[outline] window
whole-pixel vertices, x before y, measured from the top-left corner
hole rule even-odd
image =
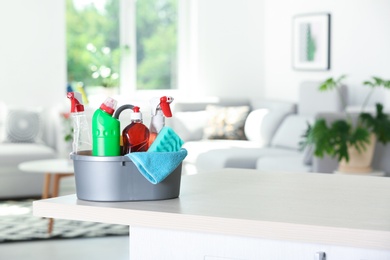
[[[117,88],[122,84],[127,85],[125,74],[131,74],[136,76],[136,86],[131,86],[135,89],[141,90],[172,89],[176,88],[177,56],[177,0],[67,0],[67,67],[68,79],[69,83],[82,82],[88,89],[98,86],[108,88]],[[126,56],[133,56],[135,65],[131,66],[126,60]],[[120,24],[129,22],[129,17],[134,17],[135,24]],[[132,6],[132,8],[122,8],[121,1],[127,6]],[[130,39],[127,44],[123,39]],[[136,43],[133,47],[131,43]]]
[[[158,89],[175,88],[177,37],[177,0],[140,0],[136,2],[136,11],[137,67],[137,85],[138,89]]]
[[[119,34],[118,1],[111,1],[104,4],[104,1],[95,1],[67,0],[67,69],[69,82],[81,82],[86,86],[118,87],[119,83],[119,71],[120,57]]]

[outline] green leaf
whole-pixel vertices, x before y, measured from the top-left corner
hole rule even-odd
[[[372,79],[372,81],[364,81],[363,84],[374,88],[375,87],[379,87],[381,86],[386,88],[390,88],[390,80],[385,80],[381,78],[373,76]]]
[[[376,113],[375,117],[367,113],[363,113],[360,115],[360,119],[366,128],[373,132],[376,136],[378,141],[384,144],[385,144],[390,141],[390,122],[389,115],[383,112],[383,105],[377,102],[376,107]]]
[[[354,146],[359,153],[363,152],[366,148],[366,145],[369,144],[370,141],[369,136],[370,134],[368,130],[367,132],[367,129],[361,127],[357,127],[351,134],[350,139],[349,141],[350,145]]]
[[[340,77],[336,79],[332,78],[329,78],[325,80],[325,81],[320,84],[319,89],[321,91],[325,91],[335,89],[341,86],[342,81],[346,78],[346,75],[341,75]]]
[[[322,91],[330,90],[334,88],[335,88],[335,82],[333,78],[329,78],[323,82],[319,87],[319,90]]]

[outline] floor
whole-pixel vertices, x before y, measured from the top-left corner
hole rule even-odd
[[[117,237],[87,238],[41,241],[26,242],[0,243],[0,259],[15,260],[23,260],[27,259],[32,260],[83,260],[87,259],[100,260],[105,260],[109,259],[116,260],[120,260],[129,259],[129,238],[126,236],[121,236]],[[60,191],[60,196],[75,193],[74,184],[73,179],[64,178],[61,182]]]
[[[105,260],[109,259],[122,260],[129,259],[129,238],[125,236],[121,237],[91,238],[86,238],[63,240],[44,241],[11,243],[0,244],[0,259],[17,260],[23,260],[27,259],[32,260],[83,260],[87,259],[100,260]]]

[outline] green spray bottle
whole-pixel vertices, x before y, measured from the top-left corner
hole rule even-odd
[[[93,136],[92,145],[92,156],[120,156],[120,121],[112,116],[115,110],[117,103],[117,101],[109,97],[105,101],[95,112],[92,118],[92,138]]]

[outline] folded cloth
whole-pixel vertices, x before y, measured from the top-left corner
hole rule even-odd
[[[164,180],[167,176],[177,168],[187,155],[187,150],[183,148],[176,152],[135,152],[127,154],[127,155],[137,167],[141,174],[149,181],[153,184],[157,184]]]

